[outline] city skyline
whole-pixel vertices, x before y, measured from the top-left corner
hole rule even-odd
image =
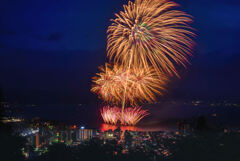
[[[2,0],[0,6],[0,161],[138,161],[239,161],[240,129],[240,77],[239,73],[240,65],[240,48],[239,44],[240,26],[240,1],[234,0],[103,0],[82,1],[78,0],[43,0],[39,1],[27,0]]]

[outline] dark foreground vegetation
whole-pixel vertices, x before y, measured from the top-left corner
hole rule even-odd
[[[35,161],[89,161],[97,160],[102,161],[151,161],[155,160],[178,161],[240,161],[240,152],[239,148],[240,142],[240,133],[222,133],[222,134],[210,132],[202,132],[198,134],[194,134],[186,136],[181,139],[174,144],[172,144],[172,140],[165,140],[165,145],[167,145],[169,150],[172,153],[168,156],[164,155],[157,155],[154,151],[150,152],[146,152],[141,149],[136,149],[133,151],[128,151],[127,153],[123,153],[123,149],[115,140],[107,141],[104,145],[103,141],[97,138],[86,142],[77,146],[68,146],[64,144],[56,144],[49,146],[48,151],[40,156],[27,159],[23,156],[21,150],[25,143],[25,139],[15,135],[12,135],[10,127],[4,127],[4,125],[1,125],[0,146],[0,151],[1,161],[22,161],[26,160]]]

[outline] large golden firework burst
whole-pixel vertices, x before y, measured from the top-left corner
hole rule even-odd
[[[163,74],[157,74],[157,73],[152,67],[140,68],[133,67],[135,68],[130,68],[129,77],[127,83],[127,90],[126,92],[128,96],[128,103],[129,101],[131,105],[139,105],[139,103],[143,103],[146,102],[150,103],[156,101],[156,95],[162,95],[166,88],[166,85],[168,81],[167,77]],[[157,76],[161,75],[161,77]]]
[[[121,81],[116,77],[119,70],[117,67],[113,68],[113,70],[110,64],[106,63],[105,66],[99,66],[100,72],[95,75],[92,79],[93,84],[92,85],[91,91],[94,93],[95,93],[102,99],[107,102],[109,102],[115,104],[116,104],[121,101],[122,95],[121,95],[123,90],[122,88]]]
[[[178,65],[186,66],[194,44],[193,39],[195,37],[194,30],[189,25],[192,21],[191,16],[182,11],[176,10],[179,5],[174,2],[167,0],[136,0],[133,2],[129,1],[128,4],[123,6],[124,10],[117,14],[115,19],[112,20],[113,23],[108,28],[107,54],[114,66],[107,64],[100,67],[100,71],[93,79],[93,85],[91,91],[96,94],[107,103],[111,105],[116,105],[117,107],[112,108],[108,106],[103,108],[101,112],[104,121],[108,123],[115,124],[120,120],[122,124],[134,125],[147,115],[146,111],[136,107],[140,104],[148,102],[150,103],[156,101],[156,95],[162,95],[168,81],[168,77],[174,75],[179,76],[175,66]],[[119,105],[122,105],[121,111]],[[136,108],[129,108],[129,106]]]
[[[124,10],[117,14],[113,22],[109,27],[107,32],[108,36],[107,48],[108,56],[115,61],[114,62],[119,64],[126,68],[135,66],[136,67],[144,67],[153,66],[154,70],[158,73],[164,72],[171,75],[178,75],[174,63],[182,65],[185,67],[188,62],[188,56],[191,55],[191,51],[194,43],[192,39],[195,35],[192,28],[188,26],[192,21],[191,16],[182,11],[173,9],[180,6],[174,2],[166,0],[135,0],[134,3],[129,0],[128,5],[123,6]]]
[[[97,73],[97,76],[93,77],[93,83],[91,91],[97,94],[101,98],[105,101],[112,104],[119,105],[121,104],[125,92],[125,97],[126,101],[125,103],[132,105],[137,105],[144,102],[152,102],[156,100],[156,94],[162,95],[165,88],[167,82],[167,78],[162,74],[160,80],[159,76],[154,69],[149,67],[145,68],[131,68],[128,70],[125,69],[116,65],[113,67],[106,63],[105,67],[101,66],[100,69],[100,73]],[[124,90],[126,86],[126,91]]]

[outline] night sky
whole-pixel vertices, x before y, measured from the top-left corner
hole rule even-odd
[[[27,0],[1,0],[0,6],[0,86],[7,101],[14,103],[40,103],[44,104],[57,103],[87,103],[97,100],[96,96],[90,93],[91,81],[91,77],[98,71],[97,67],[104,64],[106,60],[106,31],[112,17],[122,9],[122,5],[128,2],[125,0],[91,0],[87,1],[79,0],[43,0],[39,1]],[[240,1],[236,0],[176,0],[181,5],[181,9],[194,16],[193,26],[197,29],[197,43],[191,63],[186,71],[181,71],[182,80],[173,80],[169,87],[165,97],[180,99],[183,98],[198,98],[211,99],[232,98],[236,99],[240,98],[240,78],[239,74],[240,64],[239,40],[240,30]]]

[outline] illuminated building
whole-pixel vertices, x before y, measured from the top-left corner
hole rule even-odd
[[[114,139],[115,137],[113,133],[114,132],[105,132],[105,138],[108,139]]]
[[[93,130],[91,129],[86,129],[82,128],[78,130],[77,133],[77,140],[81,141],[85,140],[90,139],[93,137]]]
[[[2,121],[1,119],[1,122],[6,123],[11,123],[22,122],[23,120],[19,118],[15,118],[11,117],[10,118],[6,117],[3,117]]]
[[[70,130],[66,130],[65,132],[66,136],[65,139],[66,143],[71,143],[72,141],[72,131]]]
[[[35,133],[36,138],[35,142],[36,148],[39,148],[40,144],[39,141],[40,143],[39,135],[38,131],[37,133]]]

